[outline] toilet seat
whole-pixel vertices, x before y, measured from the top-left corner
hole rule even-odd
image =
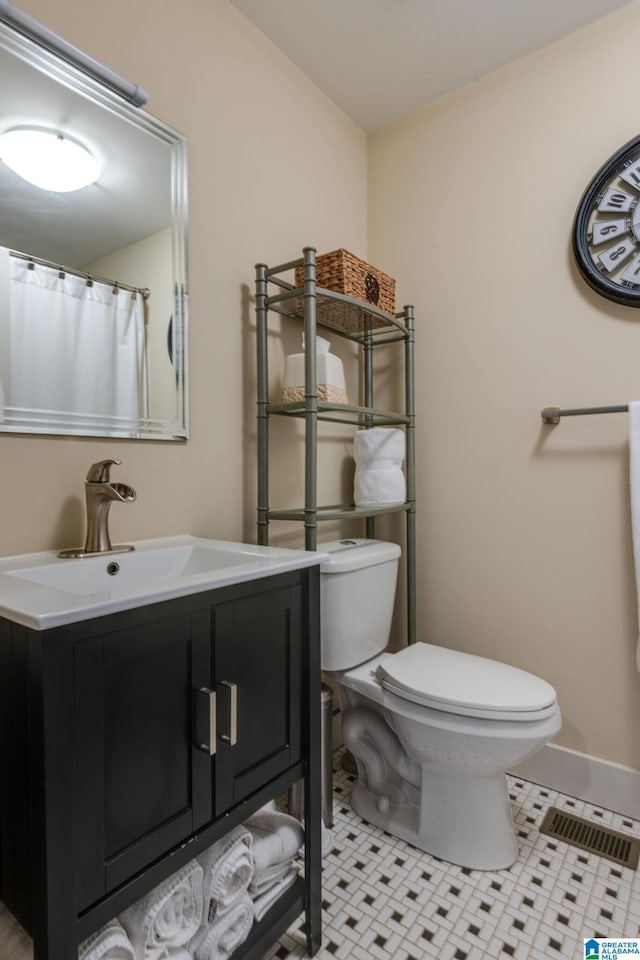
[[[518,668],[486,658],[425,643],[416,643],[381,660],[377,667],[376,675],[383,688],[401,698],[437,710],[469,717],[515,721],[530,721],[552,716],[557,710],[555,689],[545,681]]]

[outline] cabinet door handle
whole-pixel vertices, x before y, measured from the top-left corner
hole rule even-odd
[[[216,753],[216,693],[209,688],[203,687],[195,690],[194,707],[194,736],[196,747],[212,756]]]
[[[220,685],[228,689],[229,693],[229,733],[220,733],[220,739],[231,746],[237,744],[237,684],[226,681],[221,681]]]

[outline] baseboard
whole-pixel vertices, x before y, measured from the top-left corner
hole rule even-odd
[[[511,774],[605,808],[632,819],[640,819],[640,771],[612,762],[553,744],[548,744],[536,754],[507,772]]]

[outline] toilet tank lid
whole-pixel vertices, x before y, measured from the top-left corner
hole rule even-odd
[[[370,539],[362,538],[349,538],[316,544],[319,551],[330,554],[329,559],[325,560],[320,566],[321,573],[328,574],[349,572],[390,561],[399,558],[401,550],[398,544]]]

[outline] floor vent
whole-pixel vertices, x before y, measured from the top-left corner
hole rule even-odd
[[[633,870],[637,869],[640,851],[640,840],[610,829],[595,825],[590,821],[565,812],[552,806],[548,811],[540,828],[541,833],[564,841],[583,850],[596,854]]]

